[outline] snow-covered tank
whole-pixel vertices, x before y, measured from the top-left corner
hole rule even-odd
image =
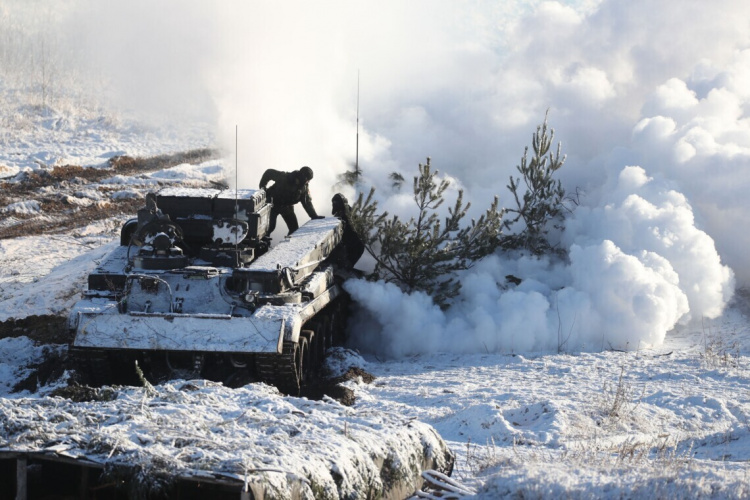
[[[69,326],[75,332],[72,350],[85,368],[92,383],[133,383],[142,375],[154,381],[172,377],[199,376],[231,384],[256,379],[275,385],[284,392],[296,394],[318,369],[328,347],[343,340],[347,300],[341,284],[362,252],[363,246],[349,225],[341,195],[333,196],[334,216],[309,221],[270,249],[267,233],[271,208],[263,190],[233,190],[166,188],[146,196],[146,206],[122,227],[120,243],[88,277],[88,289],[70,313]]]

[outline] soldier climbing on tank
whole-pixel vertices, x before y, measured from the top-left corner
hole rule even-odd
[[[325,217],[318,215],[312,203],[309,191],[309,182],[313,177],[313,172],[310,167],[304,166],[299,170],[284,172],[268,168],[263,174],[260,181],[260,188],[265,190],[268,198],[272,204],[268,232],[269,236],[275,228],[277,216],[281,215],[287,226],[289,234],[297,230],[299,226],[294,210],[294,205],[300,203],[311,219],[321,219]],[[270,181],[274,181],[270,187],[266,187]]]

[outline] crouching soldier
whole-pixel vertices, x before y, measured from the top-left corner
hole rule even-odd
[[[332,199],[332,214],[343,222],[343,232],[341,244],[336,247],[331,255],[331,259],[337,262],[341,269],[347,269],[354,273],[359,273],[360,277],[362,273],[353,269],[354,266],[363,254],[365,250],[365,245],[354,228],[351,218],[351,209],[345,196],[337,192]]]
[[[272,204],[268,232],[269,236],[275,228],[277,216],[281,215],[288,228],[289,235],[297,230],[299,226],[294,210],[294,205],[300,203],[311,219],[321,219],[325,217],[318,215],[312,203],[309,191],[309,182],[313,177],[313,170],[305,165],[299,170],[284,172],[268,168],[263,174],[260,181],[260,188],[265,190],[268,198]],[[269,182],[274,182],[270,187],[266,187]]]

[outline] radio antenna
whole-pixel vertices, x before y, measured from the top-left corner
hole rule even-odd
[[[355,164],[355,184],[359,184],[361,173],[359,167],[358,160],[359,138],[359,115],[360,93],[360,73],[358,69],[357,94],[357,106],[356,129],[356,141]]]
[[[235,224],[237,224],[238,218],[238,188],[239,190],[238,181],[238,126],[236,123],[235,130],[235,220]],[[238,254],[239,226],[237,226],[235,234],[235,250],[237,256]]]
[[[238,187],[238,124],[235,127],[235,209],[236,211],[235,216],[237,215],[238,207],[238,197],[237,193]]]

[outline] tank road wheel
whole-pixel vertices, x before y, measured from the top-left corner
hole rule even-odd
[[[164,380],[179,379],[188,379],[200,378],[206,362],[205,355],[201,353],[189,352],[174,352],[166,351],[164,354],[164,361],[168,370]]]
[[[295,364],[295,368],[297,375],[297,383],[301,390],[311,378],[310,376],[312,371],[313,360],[310,355],[310,343],[307,337],[300,336],[296,353]]]
[[[203,376],[209,375],[209,380],[219,381],[223,382],[225,386],[232,388],[238,388],[256,380],[252,373],[254,369],[253,359],[250,355],[239,353],[229,353],[215,359],[209,366],[209,370],[204,370]]]
[[[317,326],[316,333],[317,333],[316,337],[318,338],[317,346],[319,350],[319,357],[321,364],[326,352],[332,345],[332,336],[331,319],[327,315],[322,318]]]
[[[311,330],[303,330],[297,342],[284,342],[283,351],[281,355],[274,353],[257,353],[255,366],[257,374],[261,380],[268,384],[274,385],[283,393],[294,396],[298,396],[302,388],[314,377],[315,363],[310,341],[308,337],[312,338],[314,343],[315,336]]]
[[[343,346],[346,341],[346,322],[347,306],[343,299],[336,302],[331,311],[330,315],[331,345],[326,347],[337,346]]]

